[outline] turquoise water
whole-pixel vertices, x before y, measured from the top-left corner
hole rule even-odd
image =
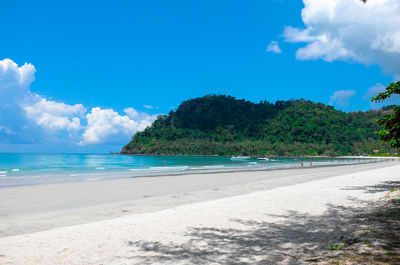
[[[300,165],[300,159],[292,158],[274,158],[270,161],[259,161],[255,159],[243,161],[233,161],[228,157],[188,156],[146,156],[98,154],[0,154],[0,188],[15,186],[63,182],[90,181],[115,178],[147,176],[165,174],[178,173],[226,171],[299,167]],[[372,162],[367,159],[341,159],[313,158],[312,162],[313,166],[347,164]],[[310,166],[310,159],[302,159],[304,162],[304,168]]]

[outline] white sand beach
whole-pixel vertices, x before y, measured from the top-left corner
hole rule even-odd
[[[345,224],[356,214],[367,211],[370,205],[384,196],[392,187],[400,184],[400,162],[386,162],[374,164],[283,170],[184,175],[147,178],[137,178],[106,181],[54,184],[0,189],[0,196],[0,264],[239,264],[270,263],[297,264],[303,256],[325,248],[352,232]]]

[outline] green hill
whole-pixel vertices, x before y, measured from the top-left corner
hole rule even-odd
[[[167,114],[159,116],[152,126],[141,132],[137,132],[123,149],[121,154],[175,154],[198,155],[228,155],[237,154],[260,155],[268,154],[281,155],[343,155],[371,153],[375,148],[383,152],[390,152],[389,147],[378,140],[375,131],[379,128],[375,120],[383,115],[382,111],[355,112],[347,113],[335,109],[331,106],[304,100],[277,101],[274,105],[266,101],[257,104],[249,101],[239,100],[231,96],[217,95],[209,95],[204,97],[192,99],[182,102],[178,109]]]

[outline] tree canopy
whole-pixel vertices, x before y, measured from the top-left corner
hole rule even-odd
[[[158,117],[151,127],[135,134],[121,152],[129,154],[179,154],[202,155],[223,155],[240,154],[263,155],[269,153],[279,155],[338,155],[371,153],[376,149],[386,152],[390,151],[387,145],[380,142],[374,131],[380,129],[375,119],[383,117],[383,111],[354,112],[346,113],[335,109],[331,106],[302,99],[298,100],[278,101],[274,104],[267,101],[256,103],[223,95],[208,95],[203,97],[192,99],[182,102],[177,110]]]
[[[382,140],[388,142],[392,147],[396,148],[400,148],[400,106],[393,106],[393,110],[391,114],[386,115],[382,118],[378,119],[378,124],[382,126],[382,128],[376,132]],[[385,100],[396,94],[400,94],[400,81],[396,82],[390,83],[388,87],[386,88],[385,92],[380,93],[375,97],[371,99],[374,102],[380,102]]]

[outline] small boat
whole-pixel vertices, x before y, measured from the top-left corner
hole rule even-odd
[[[268,157],[258,157],[258,160],[263,161],[269,161],[272,160]]]
[[[243,156],[239,155],[235,155],[231,157],[231,160],[249,160],[252,158],[249,156]]]

